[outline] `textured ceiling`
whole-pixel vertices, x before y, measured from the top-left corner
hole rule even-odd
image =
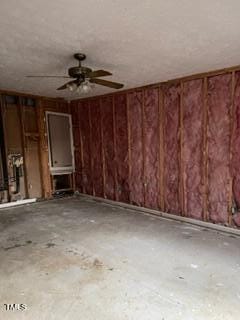
[[[123,82],[126,88],[134,87],[196,73],[240,64],[240,0],[203,0],[199,1],[187,0],[142,0],[59,0],[55,1],[45,0],[1,0],[0,13],[0,88],[20,91],[49,96],[60,96],[67,97],[67,92],[57,92],[56,88],[64,83],[64,79],[28,79],[25,75],[41,75],[48,74],[59,75],[66,74],[67,68],[75,64],[72,54],[76,52],[83,52],[87,54],[86,64],[94,69],[103,68],[114,73],[107,79]],[[90,95],[102,94],[113,90],[96,86]]]

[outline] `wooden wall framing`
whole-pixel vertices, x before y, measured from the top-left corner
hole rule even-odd
[[[179,184],[178,193],[180,214],[185,216],[227,225],[234,226],[232,216],[233,193],[232,189],[233,181],[233,171],[231,167],[232,157],[232,151],[234,142],[235,114],[234,102],[235,86],[235,74],[240,68],[238,65],[237,67],[219,70],[174,80],[163,83],[122,91],[121,93],[111,94],[90,98],[73,101],[71,107],[72,112],[78,112],[78,120],[81,116],[81,110],[78,106],[84,102],[85,104],[97,99],[99,102],[101,110],[101,126],[103,126],[105,109],[104,104],[105,99],[110,99],[112,106],[112,120],[113,134],[109,143],[113,144],[114,154],[114,160],[112,164],[114,175],[114,199],[119,201],[137,204],[135,205],[146,206],[146,192],[149,182],[146,173],[146,156],[149,152],[146,137],[149,134],[146,129],[146,108],[145,104],[146,100],[146,92],[153,89],[157,90],[158,94],[158,110],[154,116],[159,117],[157,134],[160,139],[155,154],[156,159],[158,186],[155,191],[158,198],[158,210],[166,211],[165,202],[165,188],[166,182],[164,177],[165,157],[166,150],[164,146],[164,142],[167,134],[164,130],[164,126],[166,122],[165,113],[165,109],[166,103],[164,97],[164,93],[166,89],[177,85],[179,92],[179,107],[174,111],[179,112],[178,133],[178,139],[177,143],[179,150]],[[218,221],[211,220],[209,212],[209,175],[211,178],[211,172],[209,172],[209,130],[211,130],[211,123],[209,123],[209,92],[208,85],[209,81],[212,77],[221,76],[224,80],[225,74],[231,74],[231,105],[229,111],[230,138],[226,137],[226,141],[229,141],[229,171],[230,175],[227,182],[228,186],[228,217],[227,221]],[[184,113],[188,107],[183,100],[184,88],[185,84],[190,82],[194,84],[194,81],[201,81],[202,85],[202,115],[199,120],[202,125],[201,137],[201,161],[199,169],[201,173],[201,180],[195,188],[199,194],[199,201],[202,201],[202,211],[197,213],[188,212],[187,199],[189,190],[186,190],[186,173],[184,167],[184,154],[183,150],[184,146]],[[125,129],[127,137],[127,152],[126,157],[122,158],[124,164],[128,170],[128,178],[123,179],[125,186],[119,186],[119,176],[117,152],[117,143],[124,132],[117,130],[119,118],[115,116],[120,109],[126,111],[120,111],[126,113],[126,125]],[[141,137],[140,135],[142,165],[139,168],[133,167],[137,165],[133,160],[134,155],[133,136],[131,125],[137,123],[141,128]],[[133,170],[135,176],[139,171],[138,181],[140,193],[143,187],[143,195],[132,193],[138,192],[136,188],[131,188]],[[105,191],[106,180],[105,173],[107,165],[105,159],[106,154],[102,152],[103,171],[102,174],[104,180],[103,189],[104,198],[108,198]],[[138,112],[141,117],[134,117],[132,110],[133,108],[140,108]],[[102,150],[106,150],[103,140],[102,132],[99,137]],[[80,157],[76,158],[81,162],[78,167],[84,167],[82,153]],[[76,188],[86,193],[80,182],[76,184]],[[79,122],[77,129],[81,137],[81,125]],[[119,194],[119,188],[122,188],[121,192],[126,194],[124,196]],[[138,97],[142,97],[139,105],[136,99],[141,99]],[[191,103],[191,91],[189,94],[189,100]],[[177,213],[173,211],[167,210],[171,213]],[[122,96],[122,100],[119,100],[119,96]],[[217,110],[217,104],[214,108]],[[227,104],[225,108],[229,108]],[[152,208],[157,209],[153,205]]]

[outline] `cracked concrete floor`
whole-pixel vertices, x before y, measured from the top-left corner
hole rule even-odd
[[[0,319],[39,319],[50,320],[54,319],[115,320],[125,319],[140,320],[211,319],[222,320],[239,319],[240,309],[240,237],[214,231],[129,210],[104,204],[79,197],[49,201],[0,211]],[[27,304],[27,310],[5,311],[4,303]]]

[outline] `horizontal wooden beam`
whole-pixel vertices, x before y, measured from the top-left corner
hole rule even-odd
[[[150,88],[156,88],[160,86],[177,82],[178,83],[192,80],[197,79],[206,78],[232,72],[240,71],[240,65],[230,67],[201,73],[194,74],[172,79],[143,86],[131,88],[123,90],[117,91],[119,94],[119,92],[124,93],[129,93],[134,91],[139,90]],[[114,92],[106,94],[100,95],[90,97],[73,99],[72,101],[77,100],[82,100],[80,101],[87,100],[95,99],[98,97],[112,96],[116,93]]]

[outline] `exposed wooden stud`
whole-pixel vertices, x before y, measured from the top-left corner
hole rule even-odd
[[[128,178],[129,186],[131,186],[131,178],[132,170],[131,147],[131,135],[130,118],[129,101],[129,96],[130,95],[126,94],[126,99],[127,103],[126,107],[127,115],[127,126],[128,144]],[[130,204],[132,203],[131,188],[129,188],[129,200]]]
[[[79,126],[79,131],[80,141],[81,163],[81,176],[82,182],[84,181],[84,164],[83,147],[83,140],[82,129],[80,124],[82,123],[80,121]],[[82,183],[82,191],[84,193],[86,193],[85,185]],[[79,109],[79,107],[77,104],[78,108]],[[80,119],[80,117],[77,118]],[[77,111],[79,112],[79,110]]]
[[[181,215],[184,216],[186,215],[185,202],[185,189],[184,174],[183,155],[183,95],[184,85],[182,80],[180,83],[180,97],[179,114],[180,118],[179,119],[179,146],[180,150],[179,151],[180,155],[179,160],[180,161],[179,164],[180,173],[179,178],[179,195],[180,201]]]
[[[233,137],[235,128],[234,126],[235,120],[234,122],[235,112],[235,106],[234,102],[235,90],[235,72],[234,70],[231,74],[231,97],[230,116],[230,149],[229,160],[230,166],[229,171],[230,169],[229,184],[229,198],[228,213],[229,211],[228,221],[229,225],[232,225],[232,215],[233,195],[233,170],[232,166],[233,146]]]
[[[36,107],[35,111],[37,124],[38,136],[38,150],[39,166],[40,172],[41,190],[41,194],[42,198],[44,196],[43,179],[42,163],[41,150],[40,137],[41,139],[40,126],[39,120],[40,116],[39,112],[40,110],[40,101],[38,100],[36,100]]]
[[[106,171],[105,159],[105,155],[103,141],[103,116],[102,103],[102,99],[100,99],[100,120],[101,138],[101,147],[102,165],[102,170],[103,188],[103,195],[105,199],[106,197],[106,176],[105,169]]]
[[[115,106],[115,97],[114,95],[112,99],[113,123],[113,137],[114,155],[114,192],[115,200],[117,201],[119,200],[118,193],[117,173],[117,159],[116,142],[116,123]]]
[[[135,90],[140,90],[150,88],[157,88],[165,84],[178,83],[183,80],[183,82],[197,79],[201,79],[206,77],[215,76],[227,73],[234,71],[240,71],[240,65],[230,67],[201,73],[199,73],[195,74],[177,78],[163,81],[161,82],[154,83],[143,86],[117,91],[122,94],[125,93],[131,93],[137,91]],[[80,99],[83,100],[88,100],[95,99],[99,97],[102,97],[109,96],[109,94],[105,94],[96,96],[93,97]]]
[[[161,211],[164,211],[165,207],[164,198],[165,193],[164,190],[164,117],[165,119],[164,112],[164,97],[162,89],[162,87],[158,87],[158,109],[159,129],[159,150],[158,154],[159,160],[159,190],[160,188],[159,196],[160,194],[159,204]]]
[[[18,99],[17,109],[18,107],[18,113],[20,121],[21,135],[21,145],[23,156],[23,162],[24,174],[24,178],[25,192],[26,198],[29,198],[29,194],[28,173],[26,163],[27,159],[26,158],[26,139],[24,133],[24,125],[23,110],[23,106],[22,99],[20,96]]]
[[[8,170],[8,156],[7,152],[8,148],[8,143],[6,137],[6,120],[5,122],[6,107],[4,99],[1,93],[0,94],[0,100],[1,98],[0,104],[2,119],[3,130],[4,136],[5,153],[5,158],[7,170],[7,176],[9,175]],[[9,180],[8,178],[7,187],[7,194],[8,202],[10,202],[10,187]]]
[[[145,207],[146,203],[146,194],[147,188],[149,181],[147,181],[146,176],[145,170],[146,162],[145,137],[145,90],[143,90],[142,93],[141,111],[142,119],[142,161],[143,159],[142,167],[142,171],[143,189],[143,204]]]
[[[42,172],[44,179],[43,178],[44,197],[47,198],[51,198],[52,196],[52,181],[50,172],[49,167],[48,145],[47,132],[46,121],[47,121],[45,113],[46,109],[44,103],[43,105],[43,100],[39,100],[39,117],[38,122],[39,120],[40,136],[40,140],[41,156]]]
[[[207,138],[208,128],[208,103],[207,99],[208,91],[208,80],[206,76],[203,80],[203,184],[204,188],[203,201],[203,218],[204,222],[209,220],[208,211],[208,142]]]
[[[89,138],[90,144],[89,148],[90,152],[90,160],[91,176],[92,191],[92,195],[95,196],[95,191],[93,177],[93,165],[92,148],[92,128],[91,113],[89,101],[87,105],[88,111],[89,128]]]

